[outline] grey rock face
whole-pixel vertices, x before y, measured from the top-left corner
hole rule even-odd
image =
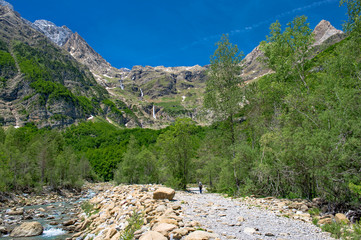
[[[330,22],[325,20],[322,20],[315,28],[313,32],[313,33],[315,37],[315,42],[314,44],[315,46],[320,45],[327,41],[330,38],[335,36],[339,36],[340,41],[342,39],[344,34],[343,31],[339,30],[332,26]]]
[[[89,45],[77,32],[70,35],[68,39],[64,45],[63,48],[71,54],[76,60],[85,65],[91,70],[101,74],[105,74],[109,73],[113,69],[109,63],[100,55],[92,48]]]
[[[0,40],[3,46],[2,51],[10,57],[14,62],[10,67],[1,69],[0,77],[7,79],[0,87],[0,124],[7,126],[12,125],[19,128],[28,122],[34,122],[39,127],[62,127],[85,119],[89,116],[76,101],[76,96],[93,97],[101,99],[106,90],[97,85],[89,70],[84,66],[75,61],[70,55],[65,53],[62,49],[51,42],[48,38],[38,31],[31,27],[22,19],[20,15],[6,6],[0,6]],[[75,97],[65,98],[61,96],[51,99],[30,86],[32,81],[37,81],[36,77],[31,80],[20,69],[19,62],[23,60],[13,57],[22,53],[30,52],[43,60],[43,64],[51,78],[48,82],[53,82],[55,87],[62,85],[66,88],[60,88],[69,93]],[[34,61],[34,66],[37,66],[38,62],[33,56],[24,54],[29,59]]]
[[[191,67],[166,67],[160,66],[156,67],[146,66],[147,67],[139,66],[134,66],[127,76],[128,81],[132,81],[135,87],[134,91],[140,91],[140,87],[145,95],[149,96],[153,99],[159,97],[167,95],[177,94],[177,90],[184,89],[193,88],[200,84],[204,84],[207,78],[206,72],[207,68],[196,65]]]
[[[72,34],[73,34],[71,30],[65,26],[59,27],[57,26],[53,23],[49,21],[45,20],[36,20],[35,22],[31,24],[32,27],[46,35],[51,41],[55,43],[59,46],[63,46],[68,40]]]
[[[3,0],[0,0],[0,5],[9,7],[11,10],[14,10],[13,6],[9,3]]]

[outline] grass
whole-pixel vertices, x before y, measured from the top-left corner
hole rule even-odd
[[[320,209],[318,208],[311,208],[313,209],[309,209],[308,211],[311,216],[316,216],[320,215]]]
[[[84,212],[88,217],[99,212],[99,209],[95,209],[93,204],[92,204],[88,201],[84,201],[81,206],[81,207]]]
[[[312,221],[315,225],[320,227],[323,231],[331,233],[331,236],[337,239],[352,240],[357,240],[361,239],[361,223],[359,222],[352,224],[339,223],[335,222],[330,223],[319,226],[317,218]]]
[[[134,233],[138,230],[140,229],[144,222],[143,218],[145,214],[141,213],[140,213],[134,210],[132,214],[127,220],[128,224],[121,235],[120,239],[123,240],[130,240],[134,239]]]

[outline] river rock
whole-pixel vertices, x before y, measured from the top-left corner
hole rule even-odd
[[[17,227],[11,232],[10,237],[24,237],[37,236],[42,234],[43,233],[43,229],[42,225],[38,222],[26,222]]]
[[[245,222],[245,218],[244,217],[240,217],[236,220],[238,220],[238,222]]]
[[[65,221],[61,224],[64,226],[68,226],[73,225],[75,224],[77,220],[75,219],[70,219],[72,220]]]
[[[166,199],[171,200],[173,199],[175,194],[175,190],[171,188],[160,187],[162,188],[158,188],[153,194],[153,199]]]
[[[177,226],[173,224],[163,223],[161,223],[157,225],[151,230],[161,233],[164,236],[168,236],[169,232],[170,232],[175,229],[177,228]]]
[[[188,230],[184,228],[180,228],[182,229],[177,229],[173,230],[170,234],[171,237],[172,235],[174,239],[180,239],[184,236],[188,234]]]
[[[350,222],[349,221],[346,216],[347,215],[345,215],[341,213],[337,213],[335,216],[335,221],[338,223],[342,223],[346,224]]]
[[[13,209],[8,209],[6,212],[7,215],[22,215],[24,213],[24,209],[22,208],[17,208],[19,209],[15,208],[11,208]]]
[[[243,232],[248,235],[252,235],[257,232],[257,229],[248,227],[245,227]]]
[[[331,217],[326,217],[321,219],[317,222],[320,224],[331,224],[333,221]]]
[[[154,210],[157,212],[165,212],[167,209],[165,205],[160,205]]]
[[[0,234],[8,234],[8,231],[6,227],[2,226],[0,226]]]
[[[166,240],[168,239],[161,234],[161,233],[154,231],[149,231],[145,233],[140,237],[140,239],[138,240]]]
[[[309,208],[304,204],[302,206],[301,204],[300,210],[304,212],[308,211]]]
[[[195,231],[191,233],[187,236],[186,235],[185,240],[201,240],[216,239],[218,236],[215,234],[203,231],[198,231],[200,230],[196,231]]]

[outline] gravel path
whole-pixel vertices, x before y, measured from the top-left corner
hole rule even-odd
[[[217,234],[223,239],[240,239],[244,240],[259,239],[279,240],[283,239],[292,240],[317,240],[332,239],[328,233],[323,233],[321,229],[310,223],[306,223],[301,221],[277,216],[273,212],[269,212],[255,207],[249,206],[237,200],[225,198],[217,194],[209,194],[211,193],[200,194],[193,189],[192,193],[184,192],[177,192],[176,199],[183,202],[182,207],[184,212],[186,221],[196,221],[200,223],[201,227],[212,231]]]

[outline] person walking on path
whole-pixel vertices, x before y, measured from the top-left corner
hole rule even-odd
[[[199,187],[200,194],[202,194],[202,188],[203,186],[201,182],[200,181],[198,185]]]

